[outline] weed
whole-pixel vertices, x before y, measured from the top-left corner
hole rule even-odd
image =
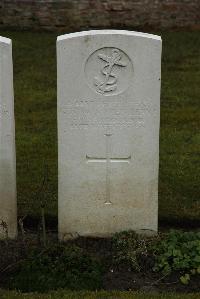
[[[38,291],[43,292],[53,289],[55,290],[64,288],[74,290],[80,290],[84,289],[91,290],[95,290],[101,287],[102,270],[98,261],[73,244],[69,246],[61,245],[52,246],[41,251],[37,249],[32,250],[24,261],[22,261],[18,270],[12,274],[8,282],[9,288],[12,288],[26,292]]]
[[[191,277],[191,275],[200,274],[200,232],[189,232],[171,231],[168,235],[158,242],[153,246],[155,255],[156,261],[154,269],[156,271],[161,271],[164,275],[172,273],[174,271],[179,271],[180,275],[180,279],[183,284],[188,284]]]
[[[113,260],[114,264],[119,265],[125,264],[125,265],[129,266],[131,270],[139,271],[144,268],[145,265],[146,267],[146,261],[149,260],[149,254],[148,250],[149,244],[152,240],[151,238],[143,237],[137,234],[133,231],[122,231],[124,232],[116,233],[113,237]]]

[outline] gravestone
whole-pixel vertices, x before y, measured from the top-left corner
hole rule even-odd
[[[15,150],[15,135],[14,112],[13,80],[12,50],[12,43],[10,39],[2,37],[0,37],[0,239],[7,238],[15,238],[17,234],[17,211],[16,204],[17,206],[16,197],[16,173]]]
[[[59,196],[58,210],[59,216],[59,239],[64,240],[78,236],[108,236],[116,232],[124,230],[147,231],[157,232],[158,208],[158,180],[159,146],[160,90],[161,54],[161,37],[154,35],[134,32],[115,30],[96,30],[59,36],[57,40],[58,106],[58,138]]]

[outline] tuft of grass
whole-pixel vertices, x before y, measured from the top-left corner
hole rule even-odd
[[[159,219],[186,219],[190,221],[199,219],[200,211],[200,165],[199,161],[200,155],[200,106],[199,102],[200,90],[199,80],[200,76],[200,57],[199,53],[200,43],[200,32],[164,32],[160,33],[163,40],[162,73],[161,108],[160,153],[159,202]],[[39,202],[35,196],[42,180],[44,164],[48,166],[49,171],[47,207],[48,214],[57,217],[57,137],[56,114],[56,33],[9,32],[5,31],[0,34],[13,39],[14,71],[15,103],[16,129],[18,209],[20,215],[30,214],[36,216],[40,213]]]

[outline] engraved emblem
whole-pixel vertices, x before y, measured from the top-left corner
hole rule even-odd
[[[107,56],[103,54],[98,54],[98,58],[102,60],[104,63],[103,68],[102,66],[101,72],[105,78],[102,80],[97,77],[94,78],[94,82],[97,91],[103,94],[106,92],[108,92],[116,90],[117,86],[117,80],[118,80],[117,76],[113,71],[113,69],[115,65],[121,67],[126,67],[127,65],[126,63],[122,61],[122,55],[118,49],[114,49],[111,51],[112,55],[111,56]]]
[[[104,47],[106,48],[101,48],[92,53],[87,60],[85,66],[85,73],[88,84],[95,92],[104,96],[110,96],[119,94],[126,90],[129,86],[129,85],[133,78],[133,66],[131,61],[127,54],[120,49],[112,47]]]

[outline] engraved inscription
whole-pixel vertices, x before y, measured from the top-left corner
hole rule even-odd
[[[105,162],[106,164],[106,189],[105,204],[112,204],[110,197],[110,180],[111,170],[110,163],[114,162],[121,163],[130,163],[131,159],[131,155],[127,157],[111,157],[111,138],[112,134],[108,133],[107,132],[104,136],[106,137],[106,157],[88,157],[90,156],[86,155],[86,161],[87,163],[94,162]]]
[[[82,100],[75,100],[71,103],[67,104],[61,108],[62,113],[65,114],[65,120],[66,126],[75,129],[87,129],[93,127],[100,128],[105,128],[110,126],[114,127],[118,129],[123,128],[133,127],[137,128],[145,126],[145,115],[156,115],[157,111],[152,103],[151,105],[151,100],[146,101],[142,102],[138,101],[126,101],[128,100],[114,101],[115,100],[109,101],[106,100],[102,101],[98,101],[95,99],[84,99]]]
[[[4,116],[8,116],[9,114],[9,112],[5,104],[0,104],[0,118],[2,118]]]
[[[119,94],[125,91],[128,87],[133,78],[133,66],[131,61],[127,54],[121,50],[117,48],[111,47],[106,47],[98,50],[91,54],[87,60],[85,66],[85,73],[88,85],[97,93],[105,96],[109,96]]]

